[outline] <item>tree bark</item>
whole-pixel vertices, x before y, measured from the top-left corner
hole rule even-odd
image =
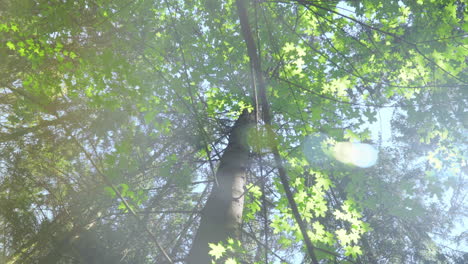
[[[242,217],[244,200],[244,192],[246,173],[246,169],[249,159],[249,148],[247,142],[247,131],[255,122],[253,113],[248,113],[245,109],[232,128],[229,138],[228,144],[221,158],[216,174],[217,179],[201,215],[200,225],[198,229],[188,256],[187,263],[192,264],[207,264],[211,263],[211,258],[208,253],[210,249],[207,243],[217,243],[225,240],[230,237],[236,239],[240,239]]]

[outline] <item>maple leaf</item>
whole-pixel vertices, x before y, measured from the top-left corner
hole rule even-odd
[[[226,251],[225,247],[222,245],[211,243],[208,244],[211,249],[209,252],[209,255],[213,256],[215,259],[216,260],[220,258]]]

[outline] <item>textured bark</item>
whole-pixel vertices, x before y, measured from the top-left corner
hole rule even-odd
[[[216,174],[217,182],[214,186],[203,210],[201,216],[200,225],[198,229],[188,256],[187,263],[192,264],[207,264],[211,263],[211,257],[208,255],[209,249],[208,243],[217,243],[225,240],[230,237],[240,239],[240,225],[242,221],[242,217],[244,200],[244,190],[247,164],[249,159],[249,148],[247,144],[247,129],[254,124],[254,114],[244,111],[235,123],[231,131],[228,144],[221,158],[219,166]]]

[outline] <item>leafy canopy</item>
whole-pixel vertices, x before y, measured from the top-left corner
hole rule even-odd
[[[67,263],[71,261],[85,263],[163,263],[162,248],[174,259],[184,260],[196,229],[196,214],[201,207],[211,182],[233,121],[245,109],[252,111],[259,108],[253,72],[241,30],[235,1],[172,1],[106,1],[3,1],[0,13],[0,90],[0,221],[2,225],[2,263]],[[267,88],[267,95],[274,119],[271,125],[277,136],[273,141],[277,145],[293,188],[294,198],[320,259],[350,263],[406,263],[422,261],[433,263],[462,262],[460,254],[438,245],[440,241],[466,241],[466,235],[434,240],[436,233],[448,232],[467,206],[461,195],[466,188],[466,149],[467,44],[466,1],[423,0],[413,1],[268,1],[246,1],[249,19]],[[248,133],[248,140],[254,153],[249,171],[243,227],[247,234],[235,249],[222,244],[210,244],[210,255],[227,263],[241,261],[264,263],[273,261],[296,262],[291,256],[303,251],[304,237],[294,219],[270,152],[267,130],[260,121],[256,129]],[[379,152],[378,164],[364,169],[340,162],[332,149],[341,142],[360,142],[372,144]],[[380,139],[371,123],[381,120],[385,110],[392,124],[380,125]],[[391,129],[392,138],[382,139],[383,131]]]

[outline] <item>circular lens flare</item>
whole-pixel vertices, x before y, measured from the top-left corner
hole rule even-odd
[[[359,167],[366,168],[370,167],[376,164],[378,157],[378,152],[372,145],[363,143],[341,142],[337,142],[333,150],[333,154],[335,158],[339,161],[343,163],[351,164]]]

